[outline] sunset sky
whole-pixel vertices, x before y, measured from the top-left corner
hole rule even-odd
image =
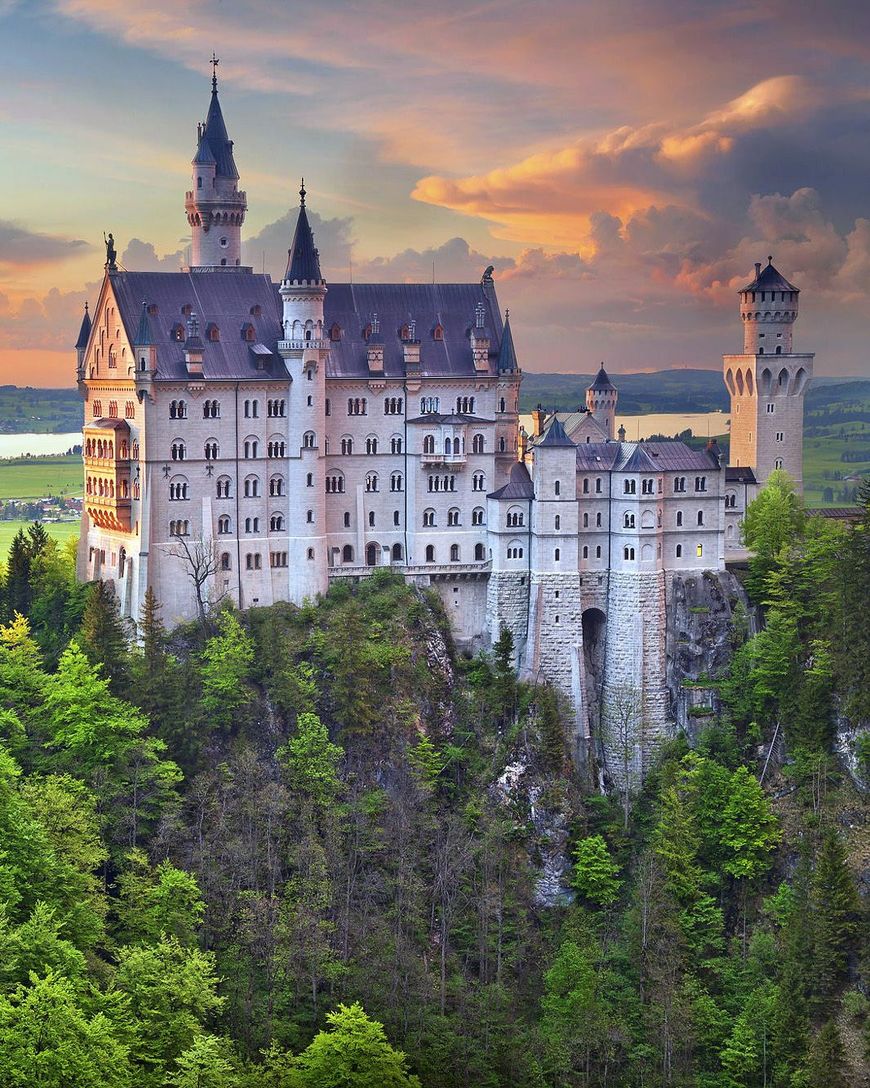
[[[870,5],[864,0],[751,0],[489,0],[319,0],[0,0],[0,381],[40,385],[72,384],[74,343],[85,298],[95,302],[104,259],[102,230],[112,230],[125,268],[177,270],[188,245],[183,203],[198,122],[208,110],[211,49],[219,55],[220,98],[248,203],[246,261],[279,276],[290,243],[301,174],[327,279],[363,281],[431,281],[477,280],[492,262],[501,304],[509,307],[524,369],[590,372],[603,359],[614,372],[686,365],[719,368],[721,354],[742,346],[735,291],[767,255],[803,291],[795,348],[817,351],[816,374],[870,373]]]

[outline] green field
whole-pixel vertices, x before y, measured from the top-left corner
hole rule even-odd
[[[857,482],[831,478],[838,474],[842,477],[855,475],[870,476],[870,424],[859,422],[833,424],[826,428],[827,434],[814,434],[804,439],[804,494],[808,505],[814,507],[852,505],[852,497],[842,497],[842,491],[856,488]],[[845,462],[840,459],[845,452],[862,454],[862,460]],[[825,497],[825,488],[832,490],[833,497]],[[815,427],[816,433],[823,428]]]
[[[0,521],[0,559],[5,559],[14,536],[22,527],[26,530],[31,523],[23,521]],[[65,522],[55,523],[44,523],[45,530],[61,544],[71,538],[77,538],[79,534],[79,522]]]
[[[83,494],[83,474],[81,456],[46,457],[0,460],[0,500],[11,499],[36,499],[51,496],[75,497]]]

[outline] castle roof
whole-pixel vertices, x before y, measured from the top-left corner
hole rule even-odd
[[[493,423],[494,420],[463,413],[453,413],[445,414],[432,412],[420,415],[406,420],[410,424],[418,424],[435,423],[442,424]]]
[[[182,344],[172,332],[184,319],[181,309],[189,306],[198,316],[201,329],[213,323],[219,328],[219,340],[204,342],[203,369],[206,380],[228,380],[285,375],[284,365],[277,352],[277,341],[282,338],[283,307],[278,287],[267,275],[236,270],[231,277],[204,272],[114,272],[110,279],[124,327],[133,344],[140,324],[143,299],[155,310],[149,315],[150,340],[158,349],[158,380],[187,380]],[[487,293],[477,284],[332,284],[324,300],[324,321],[327,331],[335,325],[337,338],[329,343],[328,378],[369,379],[366,332],[370,327],[372,314],[378,313],[384,340],[384,373],[387,378],[405,377],[404,347],[399,334],[411,313],[423,321],[438,313],[443,339],[424,337],[420,342],[420,375],[424,377],[469,378],[481,375],[476,370],[469,336],[477,304],[482,301],[487,308],[489,328],[499,332],[490,344],[489,373],[495,375],[501,339],[501,321],[494,290]],[[253,343],[243,339],[241,330],[246,323],[254,326]],[[255,344],[265,345],[272,359],[250,350]]]
[[[132,341],[133,345],[140,346],[148,346],[157,344],[157,337],[152,326],[148,309],[148,304],[143,301],[136,334]]]
[[[596,376],[589,389],[597,391],[614,391],[617,389],[610,380],[603,364],[602,364]]]
[[[584,443],[577,445],[577,471],[610,471],[632,473],[668,471],[708,471],[719,468],[718,459],[706,450],[694,450],[685,443],[678,441],[658,441],[626,442],[611,441],[602,443]]]
[[[780,290],[799,292],[799,288],[790,283],[772,264],[772,256],[768,256],[768,266],[762,268],[760,263],[756,264],[756,273],[754,281],[741,288],[741,292],[763,289]]]
[[[88,306],[86,301],[83,316],[77,341],[76,340],[75,349],[83,349],[87,347],[88,342],[92,325],[91,319],[88,310]]]
[[[489,498],[506,500],[513,499],[534,499],[534,487],[528,470],[524,462],[519,461],[512,464],[508,483],[501,488],[489,494]]]
[[[323,283],[319,261],[319,255],[307,215],[305,204],[304,182],[300,191],[301,203],[292,243],[288,253],[288,262],[284,277],[286,281],[300,283]]]
[[[216,81],[214,81],[208,113],[197,152],[197,156],[194,161],[203,162],[209,160],[198,157],[206,154],[203,144],[207,145],[208,151],[216,165],[216,176],[237,180],[239,176],[233,157],[233,145],[228,136],[219,101]]]
[[[562,424],[557,416],[554,416],[546,431],[543,435],[535,444],[535,448],[550,447],[571,447],[575,445],[567,435]]]
[[[757,482],[754,472],[750,467],[736,466],[726,466],[726,482],[736,482],[753,484]]]
[[[500,349],[498,359],[498,372],[514,372],[519,369],[512,336],[509,320],[509,314],[506,313],[505,318]]]

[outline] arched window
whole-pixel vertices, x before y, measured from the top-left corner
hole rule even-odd
[[[371,435],[366,438],[366,455],[376,455],[378,451],[378,440],[376,436]]]
[[[460,523],[460,512],[458,508],[452,508],[448,510],[448,518],[447,522],[448,526],[458,526]]]
[[[486,486],[485,477],[483,473],[478,472],[473,474],[472,479],[472,491],[484,492]]]
[[[402,545],[396,542],[392,547],[392,562],[401,562],[403,559],[403,552]]]
[[[403,489],[403,477],[401,473],[395,472],[391,474],[390,481],[390,490],[393,492],[401,492]]]
[[[245,439],[243,447],[245,459],[256,459],[258,456],[258,439],[251,437]]]
[[[352,564],[354,561],[354,550],[351,544],[345,544],[342,550],[342,562],[346,564]]]
[[[271,497],[282,496],[285,494],[285,489],[284,478],[278,474],[270,478],[269,485],[269,493]]]
[[[327,493],[344,493],[345,489],[345,481],[343,475],[334,473],[327,476],[325,482],[325,488]]]
[[[231,568],[231,560],[230,553],[226,552],[222,552],[220,562],[221,570],[225,571],[229,571]]]
[[[423,511],[423,527],[435,527],[435,510],[430,508]]]
[[[215,460],[219,458],[219,446],[217,441],[213,439],[206,440],[204,447],[205,460]]]
[[[677,544],[675,548],[675,558],[682,558],[683,548],[682,544]]]
[[[633,495],[636,494],[636,480],[632,479],[625,479],[624,482],[624,494],[629,494]]]
[[[187,419],[187,406],[185,400],[171,400],[169,408],[169,416],[173,419]]]
[[[695,492],[706,492],[707,488],[707,480],[706,476],[695,477]]]
[[[559,479],[554,482],[554,494],[558,497],[560,494],[560,489],[561,485]]]
[[[423,446],[423,450],[424,454],[434,454],[435,448],[435,440],[434,435],[428,434],[424,437]]]
[[[450,558],[451,562],[458,562],[460,559],[460,548],[459,544],[455,543],[450,546]]]
[[[479,542],[475,544],[474,553],[474,560],[479,562],[481,561],[485,561],[485,548],[483,543]]]
[[[634,547],[624,546],[624,560],[629,561],[633,561],[635,558],[635,551]]]
[[[624,528],[635,528],[635,516],[633,513],[625,512],[624,515],[623,524]]]
[[[230,477],[219,477],[217,481],[217,498],[231,498],[231,482]]]
[[[696,556],[699,558],[703,557],[703,544],[699,543],[696,547]]]
[[[303,435],[303,448],[307,448],[312,449],[316,447],[316,436],[314,431],[306,431]],[[276,456],[284,457],[284,443],[280,441],[280,453],[276,454]]]
[[[186,448],[184,442],[178,439],[171,444],[171,459],[174,461],[183,461],[186,457]]]
[[[227,515],[221,515],[218,519],[218,533],[221,535],[228,535],[231,531],[231,518]]]
[[[341,440],[341,455],[351,455],[353,452],[353,439],[349,436],[344,436]]]
[[[428,563],[435,563],[435,546],[431,544],[426,546],[425,553],[425,561]]]
[[[518,507],[512,507],[508,509],[507,518],[507,523],[508,527],[520,527],[524,525],[524,512]]]
[[[365,483],[365,488],[366,492],[377,492],[379,489],[379,484],[378,473],[371,472],[366,474]]]
[[[220,418],[220,406],[219,401],[210,399],[203,402],[203,418]]]
[[[174,476],[170,482],[169,489],[169,495],[170,501],[180,501],[188,499],[189,484],[186,478],[182,476]]]
[[[391,454],[402,454],[403,442],[401,436],[391,436]]]
[[[697,512],[697,526],[704,526],[704,513],[702,509]]]
[[[244,482],[244,497],[259,497],[259,478],[255,476],[248,476]]]
[[[472,443],[472,452],[476,454],[483,453],[485,449],[485,440],[483,434],[478,433],[473,436]]]
[[[589,526],[589,514],[584,512],[583,517],[583,527],[586,528]]]
[[[483,508],[477,507],[472,510],[472,526],[481,526],[485,524],[485,512]]]
[[[510,542],[507,548],[507,559],[512,560],[518,560],[523,558],[524,551],[522,543],[518,539]]]
[[[270,518],[270,531],[275,532],[279,532],[284,530],[284,519],[282,514],[278,513],[273,513]]]
[[[378,564],[379,547],[375,542],[371,542],[366,545],[366,566],[374,566]]]
[[[555,563],[560,561],[560,549],[555,547],[554,552],[554,559]]]

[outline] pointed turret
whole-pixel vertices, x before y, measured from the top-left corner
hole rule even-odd
[[[519,369],[509,320],[509,311],[506,310],[498,361],[498,370],[500,373],[509,372],[514,372]]]
[[[540,441],[536,443],[536,448],[547,447],[572,447],[575,445],[566,433],[562,424],[555,414],[552,421]]]
[[[88,303],[85,302],[84,312],[77,341],[75,345],[76,350],[80,351],[84,351],[87,346],[92,326],[92,322],[89,314]]]
[[[133,340],[133,347],[136,360],[136,373],[137,381],[150,380],[156,372],[157,366],[157,338],[152,324],[147,302],[143,301],[141,314],[136,334]]]
[[[610,380],[603,363],[602,363],[598,372],[594,380],[589,389],[597,391],[614,391],[616,388]]]
[[[197,126],[197,149],[192,162],[193,188],[186,193],[185,208],[192,238],[191,269],[236,269],[241,267],[241,230],[247,208],[246,194],[238,190],[238,173],[233,156],[233,142],[229,138],[218,96],[217,78],[213,75],[210,102],[206,121]]]
[[[300,208],[292,244],[288,252],[288,260],[284,278],[286,282],[300,284],[323,284],[319,260],[319,254],[314,242],[314,238],[308,218],[305,203],[306,192],[303,178],[300,190]]]
[[[602,426],[608,440],[613,439],[618,393],[617,389],[610,379],[602,362],[594,381],[586,390],[586,405],[588,410]]]

